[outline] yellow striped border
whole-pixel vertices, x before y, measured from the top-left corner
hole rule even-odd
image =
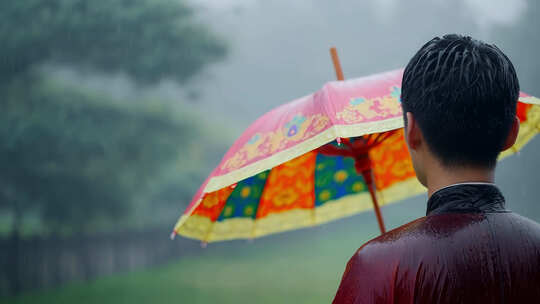
[[[519,100],[524,103],[540,105],[540,98],[539,98],[532,96],[529,96],[525,97],[520,97]]]
[[[318,225],[349,216],[374,208],[368,191],[357,194],[349,195],[336,200],[327,202],[321,206],[313,209],[295,209],[279,213],[275,213],[259,219],[243,218],[235,218],[213,222],[207,217],[196,215],[185,217],[184,221],[175,227],[175,232],[185,237],[201,240],[205,242],[211,242],[238,239],[251,239],[280,232]],[[384,205],[425,192],[425,188],[414,177],[406,180],[377,193],[380,205]]]

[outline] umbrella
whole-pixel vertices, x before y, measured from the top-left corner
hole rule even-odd
[[[235,239],[250,239],[278,232],[316,225],[371,209],[375,209],[381,232],[386,231],[379,206],[395,202],[424,192],[425,188],[417,181],[403,136],[403,121],[400,101],[402,69],[349,80],[328,82],[318,91],[285,104],[267,113],[254,122],[235,142],[195,195],[191,203],[176,224],[172,236],[176,234],[208,242]],[[521,124],[519,136],[513,148],[502,153],[501,158],[516,152],[540,131],[540,99],[521,93],[517,108]],[[336,51],[331,50],[338,79],[343,78]]]

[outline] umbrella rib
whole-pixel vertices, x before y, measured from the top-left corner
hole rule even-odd
[[[380,133],[376,136],[373,134],[369,134],[367,139],[368,143],[368,145],[373,145],[376,141],[378,137],[378,136]]]
[[[394,131],[387,131],[389,132],[380,133],[378,137],[377,135],[376,141],[377,140],[376,144],[378,144],[382,142],[390,137],[394,134]]]
[[[373,144],[377,144],[381,142],[383,140],[380,140],[382,136],[386,133],[379,133],[374,137],[373,142]]]
[[[338,148],[332,145],[326,145],[318,148],[318,152],[324,155],[329,156],[337,156],[352,157],[354,156],[351,150]]]
[[[350,138],[344,138],[343,141],[344,145],[351,149],[353,149],[353,145],[349,139]]]
[[[365,134],[364,136],[360,136],[360,138],[362,141],[364,145],[367,145],[367,141],[365,137]]]

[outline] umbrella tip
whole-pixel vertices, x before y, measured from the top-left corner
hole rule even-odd
[[[511,147],[512,153],[513,151],[516,155],[517,156],[521,155],[520,154],[520,150],[514,145]]]
[[[176,233],[177,232],[173,231],[172,232],[170,235],[170,239],[173,240],[175,239]]]
[[[337,137],[336,140],[338,145],[341,145],[341,141],[342,141],[341,137]]]

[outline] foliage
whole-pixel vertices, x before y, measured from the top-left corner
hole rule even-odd
[[[0,210],[15,214],[13,232],[18,232],[22,217],[35,216],[50,230],[70,232],[91,231],[104,223],[113,226],[128,219],[134,209],[148,213],[148,200],[167,201],[168,208],[173,195],[181,195],[176,202],[194,191],[193,183],[178,185],[171,191],[171,184],[184,180],[185,176],[209,161],[207,150],[194,141],[205,129],[192,113],[156,109],[164,106],[166,102],[152,101],[142,103],[117,102],[109,97],[89,92],[81,87],[50,80],[47,70],[39,67],[57,65],[100,75],[122,73],[140,85],[151,85],[164,78],[183,83],[209,64],[224,57],[226,46],[203,25],[197,23],[192,9],[179,0],[90,1],[80,0],[22,0],[0,2],[0,36],[2,40],[0,51],[0,100],[2,107],[0,114]]]
[[[21,212],[38,207],[44,219],[55,227],[68,226],[76,231],[82,229],[94,219],[102,217],[118,217],[124,214],[134,198],[141,195],[153,179],[192,145],[189,138],[196,137],[200,129],[192,119],[175,120],[165,115],[131,107],[127,108],[115,107],[105,98],[52,84],[38,81],[39,85],[30,90],[24,90],[24,82],[11,86],[5,99],[0,131],[0,159],[3,160],[1,201],[17,205]],[[196,155],[182,155],[192,160]]]
[[[0,1],[0,36],[2,40],[0,51],[0,80],[5,81],[26,72],[36,65],[45,62],[53,62],[105,72],[125,72],[140,82],[154,82],[164,77],[171,77],[179,81],[187,80],[207,64],[221,58],[225,53],[225,46],[203,26],[195,23],[192,10],[181,1],[173,0],[88,1],[83,0],[26,0],[22,1]]]

